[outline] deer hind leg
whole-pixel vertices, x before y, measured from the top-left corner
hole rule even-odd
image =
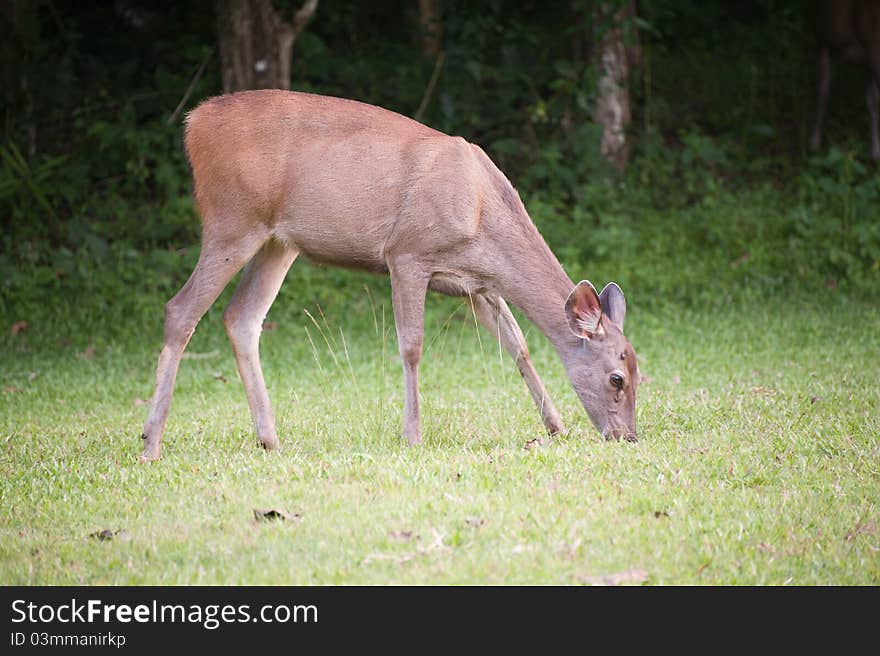
[[[817,90],[817,101],[814,127],[811,139],[811,148],[818,149],[821,145],[823,124],[830,90],[831,78],[831,58],[829,49],[824,47],[820,49],[819,60],[819,74]]]
[[[416,263],[408,259],[388,262],[391,280],[393,308],[400,354],[403,365],[404,383],[404,412],[402,433],[410,445],[419,444],[422,440],[419,407],[418,384],[418,367],[422,352],[424,325],[424,307],[429,278],[429,274]]]
[[[564,426],[558,412],[549,396],[543,383],[533,365],[524,336],[517,322],[503,298],[479,294],[469,296],[469,302],[479,322],[496,337],[515,362],[541,415],[544,424],[550,434],[564,432]]]
[[[198,262],[190,277],[178,293],[166,304],[163,343],[156,371],[156,386],[143,432],[144,448],[140,458],[141,463],[156,460],[161,456],[161,441],[169,410],[180,359],[199,321],[231,279],[254,254],[269,235],[255,231],[245,237],[237,240],[214,238],[208,234],[203,237],[202,248]]]
[[[260,363],[259,352],[259,341],[265,317],[277,295],[284,278],[298,253],[273,239],[265,243],[245,268],[232,299],[223,316],[227,333],[232,344],[239,372],[248,401],[256,435],[265,449],[276,449],[279,445],[274,418]]]

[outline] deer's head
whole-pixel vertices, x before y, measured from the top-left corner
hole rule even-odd
[[[634,349],[624,335],[623,328],[626,311],[626,302],[623,292],[616,283],[610,282],[599,295],[589,281],[580,281],[566,300],[565,311],[569,326],[576,339],[572,341],[571,347],[563,360],[576,392],[594,425],[606,439],[637,440],[635,413],[636,395],[640,377]]]

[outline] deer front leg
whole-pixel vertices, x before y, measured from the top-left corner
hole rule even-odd
[[[400,354],[403,366],[404,388],[404,399],[403,434],[410,446],[422,442],[419,408],[418,383],[418,367],[422,351],[424,323],[424,304],[430,275],[416,263],[408,259],[389,262],[392,291],[392,301]]]
[[[546,428],[551,435],[564,432],[564,425],[554,404],[550,398],[542,381],[533,365],[524,336],[517,322],[503,298],[478,294],[469,297],[469,301],[478,320],[486,329],[496,337],[515,362],[541,415],[542,420]]]

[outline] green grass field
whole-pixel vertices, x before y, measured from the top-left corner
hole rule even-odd
[[[524,445],[542,434],[541,424],[514,366],[457,302],[431,296],[421,380],[424,446],[409,449],[398,437],[403,391],[386,283],[378,283],[373,302],[353,315],[310,308],[314,323],[287,296],[268,317],[278,325],[263,333],[263,363],[283,446],[278,453],[265,453],[254,444],[250,416],[217,308],[201,323],[181,368],[160,462],[144,466],[135,462],[160,340],[161,301],[157,301],[155,323],[94,341],[78,330],[34,325],[7,340],[0,351],[0,470],[0,583],[7,584],[580,584],[602,580],[656,584],[880,584],[880,313],[875,305],[829,292],[823,300],[734,303],[722,310],[644,309],[631,297],[627,328],[648,382],[639,389],[639,444],[605,442],[593,431],[550,347],[534,329],[526,331],[537,364],[569,427],[568,434],[527,450]],[[253,509],[276,509],[301,515],[294,521],[256,522]],[[110,541],[91,536],[104,529],[116,533]]]

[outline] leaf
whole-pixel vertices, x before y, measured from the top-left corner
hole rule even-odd
[[[77,352],[77,357],[89,360],[94,358],[96,350],[95,344],[90,344],[85,350],[81,352]]]
[[[130,535],[126,529],[119,529],[115,531],[108,529],[104,529],[90,534],[88,537],[102,541],[111,541],[113,538],[126,540],[130,539]]]
[[[578,581],[587,585],[602,586],[633,585],[645,584],[648,580],[648,575],[646,571],[639,569],[631,569],[625,571],[598,576],[577,576]]]
[[[214,372],[212,375],[213,378],[222,382],[225,384],[229,382],[227,377],[221,372]]]
[[[542,447],[544,446],[544,441],[543,437],[537,437],[537,438],[527,441],[524,446],[524,450],[532,450],[533,448]]]
[[[848,531],[845,537],[847,542],[854,540],[860,534],[872,536],[878,534],[878,524],[871,520],[864,523],[859,519],[855,527]]]
[[[25,331],[28,327],[28,322],[23,320],[14,322],[11,327],[11,336],[15,337],[21,332]]]
[[[298,513],[290,513],[284,510],[272,509],[253,509],[253,513],[256,521],[261,522],[273,521],[278,520],[295,522],[302,519],[302,515]]]
[[[402,530],[400,531],[390,531],[389,536],[394,539],[406,541],[414,539],[415,540],[419,540],[420,536],[412,531],[410,530]]]
[[[747,251],[730,262],[731,268],[736,268],[748,262],[751,258],[751,253]]]
[[[665,510],[656,510],[653,514],[655,518],[659,518],[664,517],[669,518],[670,516],[669,512]]]
[[[135,407],[142,407],[147,406],[149,405],[149,401],[143,399],[137,398],[136,398],[133,403]]]
[[[271,321],[267,321],[262,324],[262,331],[268,331],[275,330],[279,328],[279,323]]]

